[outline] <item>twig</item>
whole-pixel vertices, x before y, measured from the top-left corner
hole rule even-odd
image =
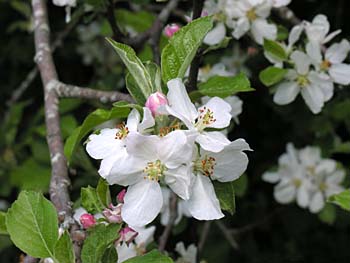
[[[238,250],[239,248],[239,246],[233,235],[230,233],[230,229],[222,222],[218,220],[214,222],[216,223],[216,224],[219,228],[226,239],[233,249]]]
[[[112,0],[108,0],[107,11],[107,19],[111,27],[113,34],[113,38],[117,41],[123,37],[124,36],[120,29],[119,28],[116,22],[116,19],[114,11],[114,1]]]
[[[158,248],[160,251],[164,251],[165,248],[173,226],[177,217],[177,197],[175,193],[172,193],[170,197],[169,205],[170,213],[168,224],[166,226],[162,234],[159,239],[159,244]]]
[[[196,89],[197,88],[197,84],[199,68],[201,60],[201,56],[199,54],[200,52],[198,51],[191,64],[190,68],[189,77],[188,81],[187,86],[188,91],[192,91]],[[204,0],[193,0],[193,9],[192,20],[193,20],[200,17],[202,12]]]
[[[198,244],[198,252],[200,253],[203,249],[209,233],[211,225],[211,221],[206,221],[204,224],[203,228]]]

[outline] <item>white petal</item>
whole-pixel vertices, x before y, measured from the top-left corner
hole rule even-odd
[[[231,96],[226,98],[225,97],[225,101],[229,103],[231,107],[232,108],[230,113],[232,116],[233,119],[242,113],[242,108],[243,102],[239,97],[235,96]]]
[[[284,6],[286,6],[290,4],[291,0],[273,0],[273,7],[278,8]]]
[[[143,131],[154,126],[155,125],[155,121],[152,115],[152,112],[147,107],[143,107],[143,118],[142,122],[138,125],[138,131],[141,133],[143,133]]]
[[[337,30],[331,33],[327,36],[326,37],[322,42],[322,44],[325,44],[332,40],[333,38],[342,32],[341,30]]]
[[[266,172],[262,175],[262,179],[267,182],[270,183],[276,183],[280,180],[280,176],[278,172]]]
[[[99,134],[91,134],[89,137],[88,142],[86,146],[86,149],[88,153],[92,158],[97,159],[102,159],[119,151],[119,149],[123,148],[124,144],[121,140],[115,138],[117,133],[120,129],[112,129],[106,128],[108,129],[102,129]]]
[[[224,215],[221,211],[219,201],[216,196],[214,188],[209,178],[205,176],[197,175],[193,186],[193,190],[192,194],[190,198],[187,202],[189,211],[193,217],[199,220],[213,220],[222,218]]]
[[[335,161],[331,159],[322,159],[317,165],[315,168],[315,173],[317,174],[324,173],[329,174],[335,171],[336,169],[336,161]]]
[[[239,39],[245,34],[249,31],[250,27],[250,25],[249,20],[245,17],[243,17],[239,19],[236,24],[235,27],[234,32],[233,30],[232,34],[235,39]]]
[[[139,228],[141,227],[137,227],[131,226],[134,230],[138,232],[138,234],[135,239],[135,241],[138,247],[144,248],[154,240],[154,235],[156,228],[155,226],[151,226],[146,228],[145,227]]]
[[[291,202],[295,199],[296,191],[295,185],[283,183],[282,182],[275,186],[274,191],[274,196],[277,202],[281,203],[282,204],[287,204]]]
[[[308,24],[306,27],[306,32],[308,39],[312,42],[319,43],[321,44],[324,40],[326,36],[329,31],[330,27],[327,17],[323,15],[318,15],[313,19],[312,24]]]
[[[309,205],[310,200],[309,201],[309,197],[310,199],[308,189],[303,185],[301,185],[297,190],[297,195],[296,199],[297,203],[300,207],[305,208]]]
[[[224,149],[224,147],[230,144],[230,141],[220,132],[215,131],[211,132],[203,132],[196,137],[196,142],[198,142],[202,148],[208,151],[214,152],[218,152]]]
[[[315,85],[310,85],[301,89],[301,93],[305,102],[310,109],[314,114],[316,114],[320,113],[324,105],[324,96],[322,92],[320,87]]]
[[[226,29],[224,23],[218,23],[205,37],[203,41],[205,44],[210,45],[215,45],[220,43],[224,38],[226,34]]]
[[[163,203],[162,194],[160,186],[158,182],[145,179],[134,185],[129,186],[126,194],[124,198],[124,202],[121,214],[124,221],[128,224],[133,226],[140,227],[146,225],[154,220],[159,213],[162,207]]]
[[[309,167],[314,166],[320,161],[321,157],[321,155],[320,148],[316,147],[312,147],[308,146],[310,147],[305,147],[305,148],[300,150],[299,152],[300,160],[305,167]]]
[[[270,16],[271,10],[271,5],[270,1],[262,1],[262,3],[257,6],[256,5],[255,12],[258,17],[266,19],[266,18]]]
[[[297,25],[293,27],[289,35],[288,42],[288,46],[291,47],[299,40],[302,32],[303,32],[304,28],[305,27],[301,24],[302,25]],[[290,0],[286,0],[288,1]]]
[[[312,196],[309,208],[311,213],[317,213],[321,211],[324,206],[324,198],[321,192],[318,191]]]
[[[198,115],[198,113],[194,105],[191,101],[188,95],[185,87],[180,78],[176,78],[168,81],[167,85],[169,89],[167,96],[170,107],[166,107],[169,114],[174,116],[178,118],[184,122],[186,126],[190,128],[194,122]]]
[[[336,171],[332,174],[326,178],[326,182],[332,184],[339,184],[344,180],[345,176],[345,171],[341,170],[338,170]]]
[[[129,114],[126,125],[127,126],[129,131],[136,132],[137,132],[139,123],[140,123],[140,118],[141,118],[140,114],[137,109],[132,109],[132,110]]]
[[[164,173],[165,175],[165,182],[173,191],[174,192],[183,199],[186,200],[190,199],[190,194],[192,190],[191,187],[193,183],[194,177],[192,173],[191,168],[190,166],[180,166],[179,168],[175,169],[170,169]]]
[[[281,105],[285,105],[290,103],[295,100],[300,90],[300,89],[297,83],[295,82],[283,82],[277,86],[277,89],[275,94],[274,95],[273,100],[276,104]]]
[[[350,65],[341,63],[342,64],[336,64],[332,65],[329,71],[330,76],[334,79],[334,83],[335,82],[342,85],[349,85],[350,83]]]
[[[295,51],[291,54],[291,58],[292,60],[295,64],[296,70],[299,74],[304,75],[305,75],[308,73],[311,62],[310,58],[304,53],[300,51]]]
[[[307,54],[312,60],[313,64],[319,67],[319,64],[321,64],[323,57],[322,59],[321,47],[318,43],[310,42],[308,44],[307,42],[306,49]]]
[[[350,42],[344,39],[340,43],[336,43],[331,46],[331,47],[327,49],[325,56],[325,58],[331,62],[332,64],[336,64],[341,63],[345,60],[350,50]]]
[[[264,19],[258,19],[254,20],[251,27],[251,31],[253,36],[255,40],[258,44],[263,44],[264,40],[264,39],[275,40],[277,36],[277,28],[274,24],[270,24]]]
[[[232,116],[230,113],[232,108],[231,107],[229,103],[228,103],[224,100],[218,97],[212,97],[203,107],[199,108],[199,110],[203,108],[204,107],[206,107],[212,111],[214,116],[215,122],[214,122],[206,127],[217,128],[224,128],[228,126],[229,126]]]
[[[144,159],[149,160],[156,160],[157,158],[157,147],[160,143],[160,137],[159,137],[155,135],[143,135],[139,133],[133,132],[128,134],[126,138],[126,146],[127,152],[131,155]]]
[[[137,256],[137,250],[134,244],[132,243],[131,243],[128,245],[124,242],[116,246],[118,256],[118,260],[117,263],[121,263],[129,259]]]
[[[334,91],[334,85],[332,81],[331,81],[328,76],[328,79],[326,79],[320,74],[313,71],[311,72],[310,73],[308,79],[314,84],[312,85],[318,86],[323,94],[325,102],[329,100],[333,97]]]

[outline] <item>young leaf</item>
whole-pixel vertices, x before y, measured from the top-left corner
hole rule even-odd
[[[109,120],[117,118],[122,118],[127,117],[130,110],[129,108],[121,107],[115,107],[110,110],[100,109],[96,110],[87,116],[82,125],[75,129],[73,133],[67,138],[64,148],[64,152],[66,157],[69,162],[76,147],[80,142],[83,138],[85,136],[95,127],[100,124]]]
[[[156,92],[157,91],[165,93],[162,89],[161,82],[161,72],[159,67],[156,63],[149,61],[148,60],[145,64],[145,66],[149,73],[151,78],[152,84],[152,93]]]
[[[207,16],[195,20],[183,27],[170,38],[168,43],[162,51],[161,60],[162,77],[164,82],[167,83],[171,79],[184,77],[185,73],[194,57],[206,34],[210,31],[213,26],[212,17]]]
[[[103,255],[102,260],[101,262],[106,263],[113,263],[117,262],[118,258],[117,251],[114,245],[111,245],[110,247],[106,249]]]
[[[108,183],[104,180],[105,179],[100,178],[98,184],[96,188],[96,192],[98,196],[98,197],[105,207],[107,207],[111,202],[111,197]]]
[[[99,213],[105,208],[105,206],[103,202],[102,202],[97,193],[96,189],[90,186],[89,186],[85,188],[81,188],[81,200],[82,206],[90,213],[94,213],[92,214]]]
[[[55,246],[54,251],[54,255],[58,262],[61,263],[75,263],[75,256],[73,248],[73,245],[68,232],[66,230],[63,235],[60,237]]]
[[[283,80],[288,71],[288,70],[281,68],[271,66],[267,68],[260,72],[259,77],[261,82],[266,86],[268,86],[268,87],[278,83]]]
[[[161,263],[172,263],[173,261],[171,258],[162,254],[157,250],[153,250],[144,255],[135,257],[128,260],[124,261],[124,263],[156,263],[154,262]]]
[[[89,231],[89,235],[84,242],[81,255],[83,263],[97,263],[102,262],[101,260],[106,250],[119,236],[119,231],[122,225],[116,224],[105,225],[103,224],[97,225]]]
[[[277,59],[275,60],[283,61],[287,59],[288,57],[286,52],[282,46],[277,42],[272,40],[265,39],[264,42],[264,48],[265,52],[273,58]]]
[[[152,88],[152,83],[151,78],[146,68],[141,61],[137,56],[134,50],[130,47],[124,44],[116,42],[110,38],[106,38],[113,47],[120,57],[131,74],[140,90],[146,98],[151,94]]]
[[[255,91],[251,88],[249,79],[242,72],[236,76],[232,77],[219,76],[215,76],[211,77],[208,81],[204,83],[200,83],[198,88],[201,93],[210,97],[218,96],[219,97],[224,98],[237,93],[240,92]]]
[[[323,222],[328,224],[331,225],[335,222],[336,218],[336,211],[335,206],[330,204],[326,204],[322,210],[318,215],[319,219]]]
[[[8,234],[6,228],[6,224],[5,222],[6,218],[6,214],[5,212],[1,212],[0,210],[0,235],[3,234]]]
[[[235,193],[234,189],[233,182],[222,183],[217,181],[214,181],[213,183],[216,195],[219,200],[221,209],[227,211],[232,215],[235,213]]]
[[[336,204],[345,210],[349,211],[350,213],[350,189],[346,190],[341,193],[332,196],[327,200],[329,201],[335,204]]]
[[[140,89],[138,85],[133,76],[129,73],[128,72],[125,78],[126,83],[126,87],[128,91],[130,94],[139,105],[144,105],[146,101],[146,97],[147,98]]]
[[[41,258],[49,257],[54,258],[53,251],[58,238],[58,222],[56,210],[52,203],[47,200],[41,193],[30,191],[22,191],[17,199],[8,211],[6,217],[6,227],[12,241],[17,247],[26,253],[34,257]]]

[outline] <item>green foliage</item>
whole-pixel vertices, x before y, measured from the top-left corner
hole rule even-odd
[[[278,25],[277,28],[278,29],[277,34],[277,39],[278,41],[282,41],[287,39],[289,35],[289,32],[287,28],[281,25]]]
[[[113,47],[129,71],[143,95],[147,98],[151,94],[152,88],[152,81],[150,75],[145,67],[137,56],[134,50],[130,47],[124,44],[116,42],[110,38],[106,38]]]
[[[162,254],[157,250],[153,250],[144,255],[135,257],[125,261],[124,263],[172,263],[173,261],[171,258]]]
[[[106,207],[111,203],[111,197],[108,183],[104,180],[105,179],[100,178],[98,184],[96,188],[96,192],[98,197],[102,204]]]
[[[288,71],[288,70],[281,68],[271,66],[267,68],[260,72],[259,77],[261,82],[266,86],[268,86],[268,87],[276,84],[283,80]]]
[[[336,218],[336,210],[334,205],[326,204],[324,208],[322,210],[318,215],[320,220],[325,223],[332,225],[335,222]]]
[[[247,78],[245,74],[241,73],[233,77],[217,76],[212,77],[206,82],[200,83],[198,88],[201,93],[208,96],[212,97],[217,96],[223,98],[233,95],[239,92],[244,92],[253,91],[255,90],[251,88],[249,79]]]
[[[113,245],[106,249],[103,255],[101,262],[106,263],[113,263],[117,262],[118,258],[117,251],[115,247]]]
[[[328,200],[329,201],[339,206],[345,210],[350,212],[350,189],[344,191],[343,192],[336,195],[331,196]]]
[[[84,136],[86,136],[92,129],[98,125],[103,123],[109,120],[117,118],[123,118],[127,116],[130,110],[124,107],[114,107],[110,110],[98,109],[93,112],[86,117],[82,125],[75,129],[72,133],[67,139],[64,148],[64,152],[66,157],[69,162],[75,149],[80,143]]]
[[[170,38],[168,43],[163,50],[161,56],[161,61],[162,77],[164,82],[166,83],[170,80],[178,77],[183,79],[185,73],[194,57],[204,38],[206,34],[210,31],[213,26],[212,18],[209,16],[200,18],[193,21],[187,25],[183,27]]]
[[[234,187],[235,195],[239,197],[243,197],[245,194],[247,190],[248,186],[248,176],[245,174],[243,174],[236,180],[232,182],[232,183]]]
[[[219,43],[215,45],[210,46],[202,53],[204,54],[208,53],[208,52],[216,50],[225,48],[227,47],[229,43],[232,38],[233,37],[224,37],[224,39]]]
[[[56,210],[52,203],[47,200],[42,194],[31,191],[22,191],[17,200],[13,203],[6,216],[6,227],[11,239],[16,246],[23,251],[31,256],[41,258],[50,257],[54,258],[54,249],[58,236],[58,222]]]
[[[127,73],[125,80],[126,82],[126,87],[129,93],[139,105],[144,105],[146,101],[146,97],[140,89],[136,81],[130,73]]]
[[[219,200],[221,209],[227,211],[232,215],[234,214],[236,209],[235,200],[235,192],[233,182],[223,183],[217,181],[213,181],[213,183],[216,195]]]
[[[110,245],[114,246],[113,243],[119,236],[119,231],[122,225],[116,224],[105,225],[103,224],[99,224],[89,230],[88,237],[85,239],[81,255],[83,263],[100,263],[103,256]]]
[[[60,263],[75,263],[75,256],[72,242],[69,235],[68,231],[65,231],[61,237],[58,240],[55,246],[54,252],[54,256],[56,260]]]
[[[152,93],[157,92],[155,91],[163,92],[161,85],[162,85],[161,80],[162,82],[161,75],[161,71],[159,67],[156,63],[149,61],[148,60],[145,64],[145,66],[150,75],[152,84]]]
[[[287,59],[289,57],[284,49],[278,42],[266,39],[264,41],[264,45],[263,45],[265,52],[273,58],[279,61],[283,61]]]
[[[5,212],[1,212],[0,210],[0,235],[3,234],[9,234],[7,233],[6,224],[6,214]]]
[[[137,32],[143,32],[150,28],[153,23],[155,19],[154,15],[153,15],[148,12],[144,11],[131,11],[124,9],[117,9],[116,12],[117,22],[120,27],[126,30],[127,27],[131,27]]]
[[[82,188],[81,189],[81,201],[82,205],[89,213],[93,213],[93,214],[101,212],[105,207],[105,206],[103,202],[97,192],[96,189],[90,186]]]

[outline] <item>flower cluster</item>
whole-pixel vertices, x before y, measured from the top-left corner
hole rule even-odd
[[[274,189],[274,196],[277,202],[284,204],[291,203],[294,199],[301,208],[309,208],[310,212],[317,213],[321,211],[325,204],[327,198],[344,190],[341,184],[345,176],[345,172],[337,166],[336,160],[322,158],[319,147],[306,147],[300,150],[295,149],[292,144],[287,144],[287,152],[280,157],[278,162],[279,164],[277,172],[267,172],[263,174],[263,180],[270,183],[277,183]]]
[[[217,4],[214,0],[207,0],[205,3],[205,9],[208,14],[214,14],[217,21],[216,25],[212,31],[205,37],[204,44],[213,45],[220,43],[226,35],[226,29],[225,25],[233,30],[231,35],[236,39],[238,39],[250,32],[254,40],[259,44],[263,44],[264,39],[268,39],[275,40],[277,37],[277,26],[267,20],[270,15],[272,8],[277,8],[288,5],[292,0],[219,0]]]
[[[173,79],[168,82],[168,93],[166,97],[159,93],[151,95],[146,103],[147,107],[143,107],[143,118],[136,108],[130,112],[126,123],[112,129],[103,129],[98,133],[90,135],[86,147],[87,151],[91,157],[102,160],[100,166],[99,173],[110,184],[117,184],[128,187],[121,210],[121,219],[132,226],[141,227],[153,221],[162,209],[164,201],[161,186],[168,186],[185,203],[190,215],[200,220],[210,220],[222,218],[223,214],[211,180],[229,182],[237,179],[247,169],[248,159],[243,151],[250,150],[249,145],[242,138],[231,142],[220,130],[229,126],[232,117],[231,112],[232,108],[226,101],[217,97],[210,98],[208,102],[198,108],[191,102],[184,85],[180,79]],[[169,121],[164,125],[165,120]]]
[[[314,114],[320,113],[325,103],[332,98],[334,90],[334,84],[346,85],[350,85],[350,65],[343,63],[350,50],[350,43],[345,39],[338,43],[332,44],[328,49],[325,45],[341,32],[340,30],[330,33],[330,25],[326,16],[322,15],[317,15],[312,22],[304,21],[292,29],[289,36],[288,43],[281,43],[279,47],[283,48],[288,57],[287,63],[283,64],[283,61],[266,53],[265,54],[268,59],[278,67],[285,67],[288,71],[283,81],[277,85],[276,92],[273,99],[276,104],[285,105],[293,102],[300,92],[304,100],[307,105]],[[306,41],[300,41],[303,32],[305,33]]]

